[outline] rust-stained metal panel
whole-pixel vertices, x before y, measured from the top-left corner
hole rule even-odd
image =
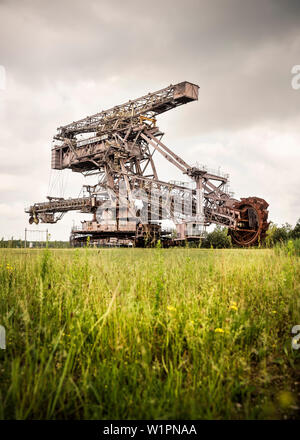
[[[198,100],[198,94],[199,86],[191,83],[189,82],[183,82],[174,86],[174,100],[181,101],[184,103],[190,102],[191,101]]]
[[[60,170],[63,168],[62,165],[62,153],[60,149],[53,148],[51,154],[51,168],[53,169]]]

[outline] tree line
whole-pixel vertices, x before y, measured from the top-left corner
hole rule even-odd
[[[12,238],[8,240],[4,240],[3,236],[0,242],[0,248],[24,248],[25,246],[25,241],[21,239],[16,239]],[[48,247],[51,248],[66,248],[70,247],[70,245],[69,241],[50,241],[49,239],[48,243]],[[45,241],[27,241],[26,243],[26,247],[40,248],[47,247],[47,242]],[[29,244],[32,243],[31,245]]]
[[[295,240],[300,239],[300,218],[299,218],[294,228],[290,224],[286,223],[280,226],[271,221],[266,235],[265,243],[260,245],[267,247],[272,247],[280,243],[285,243],[291,240]],[[199,246],[196,247],[211,248],[228,248],[232,247],[231,237],[228,234],[228,229],[220,226],[216,226],[213,232],[205,233],[203,238],[200,242]],[[190,244],[192,247],[197,245]]]

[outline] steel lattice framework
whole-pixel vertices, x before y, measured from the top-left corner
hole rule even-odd
[[[202,168],[189,165],[162,142],[163,134],[156,124],[156,117],[161,113],[198,99],[198,86],[188,82],[183,82],[176,85],[171,85],[158,91],[58,128],[58,132],[54,137],[56,143],[52,150],[52,168],[60,170],[67,169],[87,175],[97,174],[98,182],[93,186],[85,186],[87,196],[73,199],[48,198],[48,202],[35,204],[26,210],[30,216],[29,223],[36,222],[56,223],[66,211],[74,210],[93,213],[93,221],[84,223],[81,230],[74,231],[74,238],[80,239],[89,235],[98,238],[111,236],[124,238],[133,238],[137,244],[145,243],[145,237],[155,240],[160,236],[159,222],[165,218],[172,219],[178,226],[178,241],[201,237],[201,227],[214,223],[228,227],[233,240],[237,244],[245,246],[256,243],[263,238],[268,227],[268,204],[262,199],[255,197],[239,200],[232,198],[227,189],[228,176],[210,172]],[[161,181],[158,177],[153,157],[156,151],[175,166],[193,182],[192,189],[189,185]],[[137,198],[142,202],[143,208],[138,210],[134,204]],[[114,218],[107,221],[109,211],[114,210],[116,214]],[[189,206],[188,211],[177,207]]]

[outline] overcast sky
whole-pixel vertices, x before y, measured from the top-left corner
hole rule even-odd
[[[77,173],[50,171],[50,155],[53,136],[59,126],[172,84],[186,80],[200,85],[199,100],[159,116],[158,125],[165,134],[164,142],[190,164],[197,162],[230,174],[230,184],[236,198],[252,196],[262,197],[269,202],[269,218],[277,223],[295,223],[300,216],[300,91],[292,88],[292,67],[300,64],[300,1],[278,0],[206,0],[154,0],[150,2],[103,0],[47,0],[0,1],[0,65],[5,66],[6,86],[0,93],[0,236],[22,238],[29,221],[23,209],[32,203],[44,201],[49,194],[59,196],[77,196],[86,179]],[[79,224],[84,215],[70,212],[56,225],[39,225],[39,229],[49,229],[53,239],[68,239],[72,223]],[[161,180],[182,179],[181,175],[167,162],[160,158],[158,169]]]

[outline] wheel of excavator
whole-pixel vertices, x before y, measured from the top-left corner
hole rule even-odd
[[[256,245],[264,241],[269,224],[268,221],[268,203],[263,199],[256,197],[251,197],[247,198],[242,198],[241,201],[235,203],[234,208],[240,210],[240,220],[237,229],[229,229],[228,233],[231,237],[233,244],[243,247]]]

